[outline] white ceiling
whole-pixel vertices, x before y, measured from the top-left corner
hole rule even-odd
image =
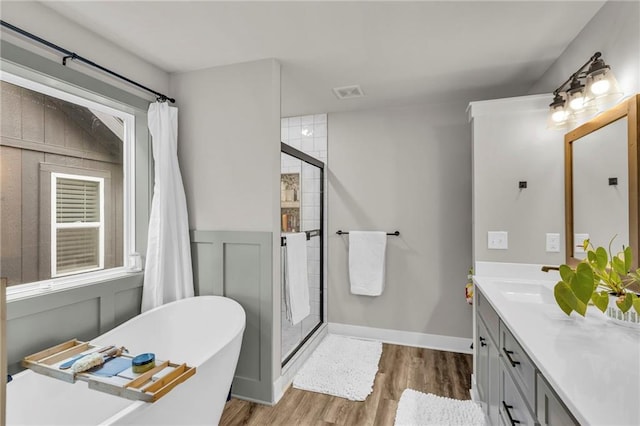
[[[47,6],[167,72],[181,72],[266,58],[276,58],[282,63],[282,115],[286,116],[422,102],[467,101],[524,94],[554,61],[600,8],[605,1],[510,1],[341,2],[316,2],[112,1],[47,1]],[[359,83],[367,96],[359,99],[337,100],[331,88]]]

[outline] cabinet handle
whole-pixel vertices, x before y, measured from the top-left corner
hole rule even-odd
[[[479,335],[479,339],[481,347],[487,346],[487,344],[485,342],[486,339],[484,337],[480,336]]]
[[[505,401],[502,401],[503,406],[510,422],[511,426],[522,423],[518,420],[513,419],[510,410],[514,407],[510,405],[507,405]]]
[[[515,366],[520,364],[520,362],[518,361],[513,360],[511,356],[514,352],[512,351],[510,351],[503,347],[503,351],[508,359],[512,367],[516,367]]]

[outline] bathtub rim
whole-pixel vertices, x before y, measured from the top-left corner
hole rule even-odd
[[[241,339],[246,327],[246,313],[240,304],[232,298],[221,296],[206,295],[208,296],[195,296],[168,303],[155,308],[135,316],[106,332],[96,337],[89,342],[92,342],[97,339],[101,339],[113,332],[120,327],[125,326],[129,321],[133,321],[137,318],[152,315],[156,312],[164,309],[168,309],[178,304],[201,303],[213,302],[213,305],[221,302],[233,307],[232,309],[238,316],[241,321],[229,321],[225,322],[225,327],[228,331],[233,322],[237,322],[238,326],[231,329],[230,339],[224,341],[220,349],[214,352],[209,352],[203,361],[193,366],[200,367],[222,350],[223,350],[231,344],[237,339]],[[125,401],[130,402],[124,408],[110,416],[100,421],[99,425],[109,425],[114,423],[139,409],[149,403],[142,401],[129,400],[126,398],[121,398]],[[40,375],[34,371],[27,368],[13,375],[14,381],[19,382],[22,377],[32,374]],[[87,388],[86,392],[100,392],[96,390],[91,390]],[[47,380],[57,380],[53,378],[47,378]]]

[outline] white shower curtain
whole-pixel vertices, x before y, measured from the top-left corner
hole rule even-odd
[[[194,292],[186,199],[177,156],[177,108],[168,106],[168,102],[155,102],[148,107],[148,126],[152,136],[153,156],[155,163],[155,181],[149,226],[142,301],[142,312],[172,301],[193,296]]]

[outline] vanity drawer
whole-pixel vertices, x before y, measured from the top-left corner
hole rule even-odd
[[[482,318],[491,337],[495,342],[498,342],[499,330],[499,318],[497,314],[487,300],[479,290],[478,292],[476,286],[477,296],[476,300],[477,306],[477,311],[480,317]]]
[[[518,386],[521,390],[526,403],[532,410],[535,406],[535,378],[536,370],[534,365],[522,348],[501,320],[500,322],[500,340],[499,345],[501,354],[505,368],[510,372]]]
[[[499,411],[502,423],[508,426],[522,425],[535,426],[536,424],[535,418],[530,408],[526,402],[522,394],[516,385],[512,377],[504,363],[500,363],[500,400]]]

